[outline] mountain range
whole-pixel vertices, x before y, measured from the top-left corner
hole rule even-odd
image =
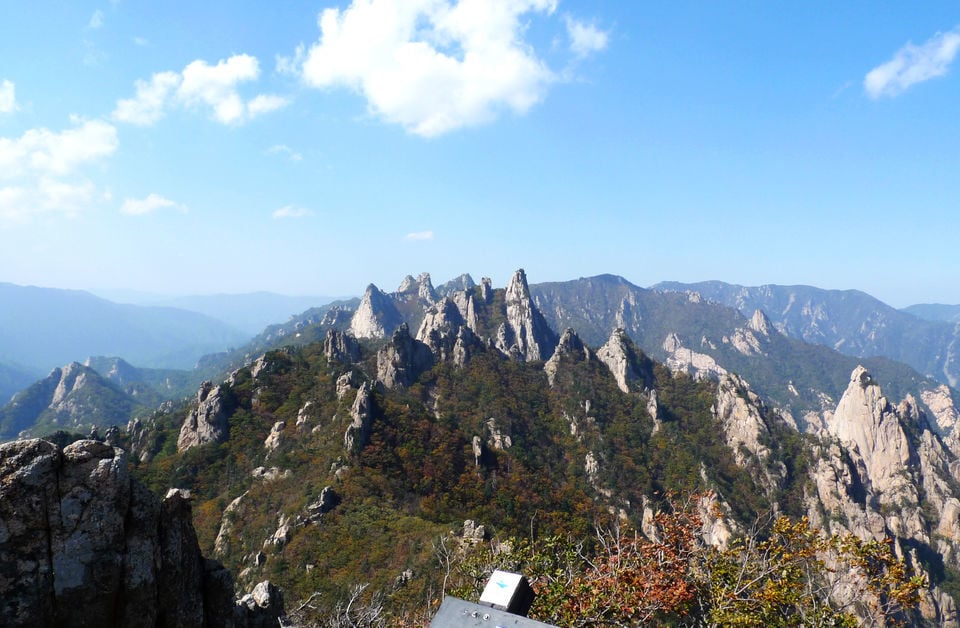
[[[956,386],[960,375],[960,329],[955,322],[943,319],[929,320],[930,313],[938,311],[948,318],[955,309],[948,306],[915,306],[912,311],[928,312],[928,317],[918,317],[909,310],[897,310],[862,292],[854,290],[825,290],[808,286],[770,286],[748,287],[713,281],[693,284],[667,283],[657,284],[654,289],[695,293],[707,300],[735,308],[748,316],[755,310],[762,310],[781,333],[811,343],[825,345],[852,356],[884,356],[904,363],[951,386]]]
[[[615,522],[649,535],[652,513],[669,506],[670,494],[694,500],[701,542],[722,548],[771,513],[788,515],[834,535],[853,535],[864,543],[891,540],[890,548],[924,582],[919,610],[901,621],[956,626],[960,579],[960,415],[952,387],[886,357],[858,357],[795,337],[824,328],[821,341],[864,351],[893,341],[883,335],[896,327],[928,330],[930,321],[872,306],[865,296],[788,288],[800,310],[820,311],[818,317],[789,318],[791,295],[746,299],[737,308],[719,302],[724,292],[672,284],[643,289],[612,275],[532,285],[520,269],[502,289],[464,275],[435,288],[428,274],[406,277],[394,293],[369,285],[361,298],[326,304],[269,327],[242,347],[203,357],[190,372],[143,369],[116,358],[95,358],[56,369],[0,410],[0,426],[9,434],[25,430],[86,432],[96,423],[102,438],[127,452],[135,475],[160,495],[173,487],[191,490],[199,547],[232,569],[242,590],[267,577],[317,617],[329,616],[341,601],[371,586],[364,603],[382,603],[393,618],[418,616],[410,610],[429,608],[446,581],[468,587],[482,547],[536,547],[546,539],[568,539],[582,547],[597,521]],[[869,595],[836,575],[832,601],[866,622],[872,613]],[[844,306],[875,323],[854,329]]]
[[[17,365],[42,372],[95,355],[120,356],[139,367],[191,369],[201,356],[243,343],[248,337],[222,322],[199,313],[167,307],[145,307],[112,303],[86,292],[23,286],[0,282],[0,363]]]
[[[582,538],[604,516],[641,531],[669,494],[704,495],[699,535],[722,548],[771,512],[801,518],[832,534],[852,534],[865,542],[892,539],[892,547],[925,581],[919,614],[903,618],[916,624],[955,625],[960,566],[960,486],[958,411],[948,386],[886,359],[869,362],[784,336],[761,311],[750,317],[693,293],[645,290],[611,276],[532,286],[519,270],[504,289],[487,280],[434,288],[427,274],[405,280],[398,291],[387,294],[371,284],[358,302],[336,304],[269,330],[256,342],[275,347],[245,361],[222,380],[203,384],[192,402],[137,422],[114,436],[135,461],[136,473],[158,492],[174,485],[195,490],[195,521],[201,546],[234,570],[242,587],[267,577],[296,599],[342,600],[356,583],[370,583],[394,613],[428,604],[443,580],[463,576],[436,569],[442,547],[452,565],[486,542],[535,543],[541,538]],[[869,605],[852,587],[836,582],[833,595],[866,622]]]

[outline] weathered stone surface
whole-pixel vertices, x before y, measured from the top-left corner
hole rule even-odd
[[[722,367],[709,355],[697,352],[683,346],[681,340],[675,332],[666,337],[662,346],[663,350],[668,353],[666,364],[672,372],[684,372],[698,379],[718,378],[728,372]]]
[[[99,627],[122,626],[165,627],[246,626],[251,624],[237,622],[230,574],[205,564],[197,544],[187,492],[173,489],[162,502],[129,475],[124,452],[99,441],[79,440],[62,450],[47,441],[29,440],[0,445],[0,626],[32,626]],[[261,609],[253,620],[265,615]]]
[[[404,322],[394,333],[390,343],[381,348],[377,356],[377,381],[387,388],[396,388],[412,384],[420,374],[429,369],[433,364],[433,355],[427,345],[411,337],[407,326]]]
[[[470,352],[476,343],[475,337],[464,319],[459,308],[453,300],[445,297],[438,303],[427,310],[416,336],[416,340],[426,345],[438,361],[450,361],[459,366],[464,366],[469,359]]]
[[[505,298],[506,320],[497,331],[496,346],[504,354],[523,361],[544,361],[550,358],[557,344],[557,337],[533,302],[524,270],[519,268],[514,274],[506,289]]]
[[[324,353],[328,360],[349,363],[354,363],[360,361],[360,350],[359,345],[355,337],[335,329],[331,329],[327,331],[324,342]]]
[[[370,284],[367,289],[350,321],[350,333],[357,338],[383,338],[392,333],[402,323],[402,318],[393,301],[374,285]]]
[[[624,328],[617,328],[612,333],[607,342],[597,350],[597,358],[608,367],[616,380],[619,388],[626,393],[631,392],[631,387],[642,378],[637,369],[637,357],[638,350]]]
[[[350,412],[352,420],[344,435],[344,447],[349,452],[358,452],[366,443],[369,435],[371,416],[371,402],[369,386],[365,381],[358,390]]]
[[[178,453],[196,446],[212,442],[223,442],[229,435],[229,425],[228,420],[232,409],[231,405],[225,397],[221,386],[214,386],[211,382],[207,381],[201,385],[197,395],[197,407],[190,412],[182,425],[178,439]]]
[[[578,362],[589,359],[591,355],[589,351],[576,333],[572,328],[567,328],[560,337],[559,341],[553,354],[544,364],[544,370],[547,376],[549,385],[553,386],[557,375],[564,361]]]

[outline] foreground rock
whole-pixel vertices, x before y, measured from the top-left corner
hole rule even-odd
[[[245,627],[275,625],[283,610],[274,591],[268,605],[235,602],[232,577],[221,564],[203,559],[191,521],[191,511],[186,491],[172,490],[162,501],[129,475],[124,451],[94,440],[78,441],[61,450],[50,442],[37,439],[0,444],[0,626],[96,626]]]

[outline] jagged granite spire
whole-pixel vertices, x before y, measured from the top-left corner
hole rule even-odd
[[[514,274],[507,287],[505,297],[506,320],[497,331],[496,347],[504,353],[529,362],[549,359],[557,346],[557,337],[533,302],[524,270],[519,268]]]
[[[350,332],[357,338],[383,338],[392,333],[402,322],[402,317],[390,297],[377,288],[374,284],[370,284],[350,321]]]

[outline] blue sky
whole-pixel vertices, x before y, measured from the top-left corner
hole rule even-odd
[[[534,283],[614,272],[641,286],[664,280],[796,284],[862,289],[897,307],[919,302],[960,303],[960,68],[960,8],[956,3],[796,2],[644,2],[548,0],[359,0],[335,2],[48,2],[0,4],[0,281],[64,288],[186,294],[266,290],[288,294],[359,295],[368,282],[393,291],[405,275],[429,271],[437,284],[466,271],[502,286],[519,266]]]

